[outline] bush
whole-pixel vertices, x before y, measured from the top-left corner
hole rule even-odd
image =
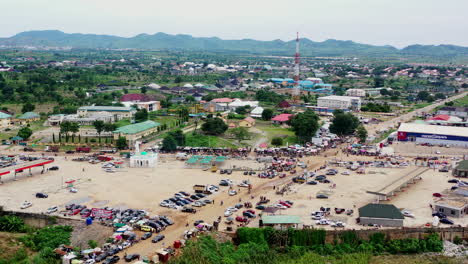
[[[95,248],[98,247],[98,243],[94,240],[89,240],[88,242],[88,246],[91,248]]]
[[[45,227],[41,229],[34,233],[21,237],[20,240],[22,242],[28,247],[29,247],[36,251],[39,251],[45,248],[56,248],[62,244],[70,244],[71,233],[74,229],[70,226],[51,226],[49,227]]]
[[[272,145],[275,146],[279,146],[283,145],[283,139],[280,137],[274,137],[271,142]]]
[[[16,216],[12,216],[6,215],[0,217],[0,231],[11,232],[24,232],[28,229],[27,228],[23,220]]]
[[[453,243],[458,245],[462,244],[463,240],[463,238],[462,240],[459,236],[455,236],[453,240]]]

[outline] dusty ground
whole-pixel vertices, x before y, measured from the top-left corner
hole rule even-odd
[[[242,188],[237,196],[227,196],[228,187],[221,187],[220,192],[208,198],[215,200],[215,204],[203,207],[195,214],[186,214],[170,209],[160,207],[159,202],[179,191],[192,192],[193,184],[218,184],[220,179],[231,178],[236,184],[245,179],[249,179],[253,185],[253,202],[257,202],[260,195],[267,196],[273,203],[281,199],[295,201],[293,208],[277,212],[282,214],[299,215],[305,224],[314,224],[309,215],[321,206],[330,207],[340,207],[354,210],[376,199],[375,195],[367,194],[366,191],[379,189],[413,168],[399,169],[370,168],[366,171],[374,171],[375,173],[330,176],[331,181],[336,184],[336,188],[331,188],[331,184],[304,185],[294,184],[291,192],[281,197],[274,193],[273,186],[279,186],[291,180],[291,175],[282,179],[276,178],[272,180],[249,176],[245,176],[240,172],[235,172],[231,175],[222,175],[199,169],[186,169],[182,162],[173,160],[173,158],[163,158],[156,168],[124,168],[114,173],[107,173],[102,170],[99,164],[95,165],[70,161],[72,157],[59,157],[51,166],[58,165],[61,170],[47,172],[41,175],[39,169],[33,169],[33,177],[19,175],[17,181],[13,181],[11,177],[2,177],[5,183],[1,185],[0,202],[6,209],[17,210],[24,200],[32,201],[34,205],[26,210],[33,212],[44,212],[47,208],[57,205],[62,206],[71,202],[85,204],[89,207],[128,207],[148,210],[152,214],[164,214],[173,218],[176,224],[164,231],[166,246],[180,238],[189,223],[191,229],[195,220],[202,219],[211,224],[218,216],[223,216],[225,208],[240,202],[251,200],[247,190]],[[411,186],[390,201],[400,208],[410,209],[417,217],[405,220],[405,226],[421,226],[431,221],[429,205],[432,201],[431,193],[440,191],[451,186],[447,182],[447,174],[429,171],[422,176],[423,180]],[[131,247],[127,252],[152,255],[163,243],[153,244],[147,240]],[[335,157],[336,149],[321,156],[306,158],[302,160],[309,164],[309,170],[315,170],[327,160]],[[353,223],[357,213],[350,217],[332,213],[331,217],[347,222],[349,228],[364,228]],[[76,179],[79,192],[74,194],[67,191],[63,182]],[[328,200],[319,200],[314,197],[320,190],[332,194]],[[369,157],[346,156],[339,154],[336,156],[347,160],[373,159]],[[256,163],[251,160],[231,162],[239,166],[252,166]],[[35,192],[45,192],[49,194],[49,199],[34,199]],[[90,227],[81,227],[80,232],[91,235],[96,225]],[[454,219],[457,224],[467,225],[468,219]],[[219,229],[224,230],[226,224],[222,223]],[[256,220],[249,225],[256,226]],[[82,244],[88,240],[80,239]],[[345,169],[337,168],[340,172]],[[219,205],[222,200],[224,205]]]

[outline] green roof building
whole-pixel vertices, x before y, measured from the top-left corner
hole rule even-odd
[[[377,225],[381,226],[402,227],[403,225],[404,217],[400,210],[392,204],[368,204],[360,208],[359,209],[359,215],[360,223],[364,225]]]
[[[114,139],[116,140],[120,137],[125,137],[127,140],[129,146],[133,146],[138,140],[148,136],[157,132],[157,130],[160,125],[160,123],[152,121],[144,121],[146,122],[137,123],[120,127],[113,131]]]
[[[8,128],[11,124],[11,118],[12,116],[8,114],[1,112],[0,113],[0,127],[1,129],[6,128]]]
[[[300,216],[292,215],[263,215],[261,221],[260,226],[270,226],[280,228],[280,229],[284,228],[297,227],[297,225],[301,223],[301,221]]]
[[[463,160],[458,163],[458,164],[453,170],[452,174],[456,177],[468,177],[468,160]]]
[[[34,112],[27,112],[17,117],[17,119],[25,119],[27,120],[40,119],[40,115]]]

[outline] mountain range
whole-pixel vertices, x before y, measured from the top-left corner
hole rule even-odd
[[[205,51],[272,55],[293,55],[295,48],[295,40],[287,41],[278,40],[262,41],[250,39],[232,40],[225,40],[215,37],[197,37],[181,34],[173,35],[162,33],[150,34],[140,34],[130,38],[108,35],[85,34],[75,33],[71,34],[56,30],[45,30],[41,31],[28,31],[20,33],[8,38],[0,38],[0,46],[11,46],[18,47],[23,46],[89,48],[96,49],[100,48],[113,49],[130,48],[148,50],[178,50]],[[468,47],[452,45],[411,45],[399,50],[392,46],[378,46],[358,43],[351,41],[346,41],[330,39],[322,42],[316,42],[303,37],[300,41],[301,55],[306,56],[367,56],[371,57],[384,56],[403,56],[407,55],[437,57],[468,57]]]

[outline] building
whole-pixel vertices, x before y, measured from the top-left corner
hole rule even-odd
[[[56,126],[61,124],[61,123],[66,121],[79,123],[81,125],[93,125],[94,121],[100,120],[104,122],[105,123],[112,123],[115,121],[114,117],[115,117],[112,113],[106,112],[92,112],[87,115],[87,117],[81,117],[76,114],[72,114],[68,115],[60,114],[52,115],[48,117],[47,124],[50,126]]]
[[[452,107],[447,106],[440,108],[437,113],[438,114],[440,114],[452,116],[456,116],[461,118],[466,119],[468,118],[468,107]]]
[[[370,225],[370,224],[383,226],[398,227],[403,227],[404,218],[403,214],[392,204],[367,204],[359,209],[359,216],[360,224],[365,225]]]
[[[125,126],[119,127],[117,130],[113,131],[114,140],[116,140],[120,137],[125,137],[129,146],[135,145],[136,141],[140,139],[150,135],[156,133],[160,125],[161,124],[153,121],[144,121],[146,122],[137,123]]]
[[[129,107],[130,107],[134,105],[139,109],[146,109],[148,112],[160,110],[161,109],[160,102],[160,101],[155,100],[154,96],[143,94],[126,94],[121,97],[121,102],[124,106]]]
[[[399,141],[406,141],[422,143],[430,143],[436,145],[453,145],[457,146],[468,147],[468,127],[441,126],[437,125],[429,125],[410,123],[404,123],[399,126],[397,137]]]
[[[463,160],[458,163],[458,164],[452,171],[453,176],[458,177],[468,177],[468,160]]]
[[[85,106],[78,108],[78,109],[77,113],[78,117],[88,117],[93,115],[93,113],[100,112],[105,112],[109,113],[113,115],[115,120],[117,121],[123,119],[132,119],[136,111],[134,108],[130,107],[108,106]]]
[[[361,89],[348,89],[346,92],[346,96],[357,97],[365,97],[366,95],[366,94],[365,90]]]
[[[239,122],[239,126],[242,127],[250,128],[251,127],[255,126],[255,119],[254,119],[251,117],[247,117],[245,118]]]
[[[250,116],[254,118],[261,118],[262,116],[262,112],[263,114],[264,108],[259,106],[255,108],[250,112]]]
[[[333,95],[329,96],[319,97],[317,100],[317,107],[322,108],[332,109],[334,110],[338,109],[342,110],[351,109],[349,110],[359,111],[361,107],[361,100],[359,97],[343,96],[338,96]]]
[[[363,89],[365,92],[367,96],[372,97],[377,96],[381,96],[381,90],[386,89],[384,90],[392,91],[392,88],[385,87],[382,87],[378,88],[369,88]]]
[[[273,227],[279,229],[287,229],[293,227],[297,227],[301,222],[300,216],[290,215],[263,215],[261,220],[260,221],[260,226],[268,226]]]
[[[466,200],[461,197],[457,199],[453,198],[443,199],[434,203],[434,209],[436,212],[440,212],[450,217],[454,217],[458,218],[463,217],[468,214],[468,204]]]
[[[273,124],[283,124],[288,122],[293,116],[292,114],[281,114],[272,118],[271,120]]]
[[[6,114],[2,112],[0,112],[0,128],[2,129],[7,128],[11,126],[11,118],[12,116],[8,114]]]
[[[228,104],[229,110],[234,111],[236,108],[241,107],[249,106],[252,108],[254,108],[258,106],[259,102],[257,101],[243,101],[239,99],[235,99],[234,101]]]
[[[36,121],[40,120],[40,115],[36,113],[32,112],[27,112],[15,118],[14,123],[20,125],[24,125],[30,122]]]

